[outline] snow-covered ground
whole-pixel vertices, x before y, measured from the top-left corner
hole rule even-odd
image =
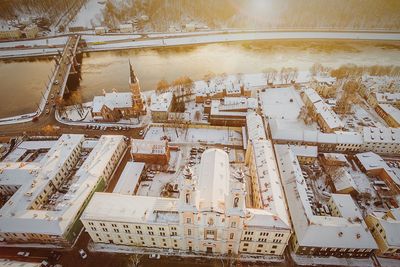
[[[20,46],[23,45],[26,47],[44,46],[55,45],[65,45],[69,37],[65,36],[61,36],[59,37],[45,38],[41,39],[29,40],[14,41],[8,42],[0,42],[0,49],[13,48],[16,46]]]
[[[98,3],[102,1],[94,0],[88,0],[86,4],[84,4],[79,12],[74,19],[69,25],[70,26],[79,26],[87,28],[92,28],[95,26],[101,26],[101,22],[103,21],[102,10],[104,8],[104,4]]]
[[[171,141],[177,143],[203,143],[213,145],[222,145],[241,146],[243,142],[242,137],[241,131],[234,130],[231,128],[223,128],[221,127],[217,129],[213,127],[195,128],[196,127],[186,129],[157,126],[150,126],[145,136],[144,140],[160,140],[163,136],[167,136]]]
[[[342,266],[363,267],[373,267],[374,265],[372,259],[369,258],[365,259],[347,258],[325,257],[315,257],[302,255],[298,255],[293,253],[291,253],[292,258],[296,264],[300,265],[301,266],[319,266],[317,265],[328,266],[330,265],[335,266]]]
[[[133,48],[140,47],[158,47],[184,45],[201,44],[220,42],[247,41],[245,40],[262,40],[285,39],[352,39],[375,40],[400,40],[400,34],[381,33],[351,32],[251,32],[247,33],[234,33],[220,34],[200,35],[196,35],[180,37],[175,37],[167,38],[168,36],[161,37],[158,39],[142,40],[134,42],[113,43],[88,47],[90,51]]]

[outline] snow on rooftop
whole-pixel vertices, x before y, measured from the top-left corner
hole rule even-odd
[[[400,186],[400,179],[397,175],[378,154],[371,152],[366,152],[364,153],[360,153],[355,155],[358,160],[363,167],[366,171],[381,170],[385,171],[388,175],[393,181],[395,183],[399,186]]]
[[[292,119],[297,120],[301,108],[304,104],[298,92],[292,87],[285,88],[277,88],[267,89],[259,94],[260,100],[260,104],[262,108],[264,114],[267,118],[278,119]]]
[[[93,104],[92,109],[93,112],[101,112],[101,110],[103,106],[107,106],[109,109],[113,110],[116,108],[130,108],[133,106],[132,97],[132,93],[128,92],[110,92],[112,93],[107,93],[103,96],[95,96],[93,100]]]
[[[288,215],[286,211],[285,199],[277,166],[271,141],[267,140],[253,140],[252,144],[254,151],[254,159],[257,172],[257,177],[263,206],[263,210],[268,211],[273,217],[274,225],[284,228],[290,228],[289,219]]]
[[[144,196],[136,196],[113,193],[102,193],[98,192],[93,195],[91,200],[81,216],[81,220],[96,221],[96,220],[103,221],[105,217],[110,221],[120,222],[143,223],[155,223],[159,222],[172,223],[174,224],[179,223],[179,219],[177,207],[177,199],[171,198],[150,197]]]
[[[220,149],[216,149],[208,149],[202,154],[199,168],[198,177],[199,182],[198,187],[200,192],[199,197],[200,205],[200,209],[206,211],[212,210],[217,211],[225,209],[225,199],[229,193],[229,183],[230,177],[229,162],[229,158],[227,153]]]
[[[154,112],[154,111],[161,112],[165,112],[169,111],[171,104],[172,104],[173,94],[172,92],[166,92],[164,93],[159,94],[153,93],[151,96],[151,101],[150,110]]]
[[[76,150],[82,143],[84,135],[69,135],[63,134],[42,160],[38,163],[21,164],[15,163],[0,163],[1,168],[0,181],[11,179],[14,175],[20,179],[21,186],[8,201],[9,204],[2,207],[0,211],[0,231],[14,233],[26,233],[28,228],[30,233],[57,235],[63,235],[74,220],[80,209],[103,175],[103,173],[115,150],[123,141],[123,136],[102,136],[96,145],[75,175],[76,181],[72,184],[62,200],[56,205],[54,210],[36,209],[30,209],[31,204],[43,191],[49,182],[51,182],[61,170],[64,162],[70,160]]]
[[[395,107],[390,104],[379,104],[383,111],[393,118],[396,122],[400,124],[400,111],[399,109]]]
[[[363,133],[364,141],[368,143],[394,143],[399,144],[400,142],[400,129],[396,128],[380,127],[379,128],[373,127],[364,127],[363,129]]]
[[[136,154],[164,154],[166,153],[167,145],[168,145],[166,140],[148,140],[136,139],[132,139],[131,142],[131,153]]]
[[[134,191],[138,183],[145,166],[145,163],[139,162],[127,162],[127,163],[122,173],[119,178],[118,182],[115,187],[113,191],[113,193],[132,195],[135,193]]]
[[[255,140],[265,140],[267,139],[264,125],[262,117],[260,115],[253,111],[249,111],[246,116],[246,122],[248,138],[250,141]]]
[[[296,155],[288,145],[276,145],[275,147],[278,159],[278,163],[280,172],[295,233],[300,246],[332,248],[376,249],[377,246],[372,236],[368,231],[364,221],[358,211],[354,210],[355,204],[351,197],[346,199],[346,204],[349,210],[341,210],[346,216],[359,217],[357,220],[349,220],[343,217],[321,216],[314,215],[307,194],[306,182],[304,178]]]
[[[323,119],[330,129],[332,129],[343,128],[344,126],[343,122],[342,122],[337,114],[332,110],[330,106],[323,101],[323,100],[315,90],[311,88],[305,88],[304,93],[314,106],[315,112],[320,115],[322,119]]]
[[[357,191],[358,191],[358,188],[352,176],[346,169],[347,168],[339,168],[336,173],[332,175],[332,180],[334,184],[336,191],[341,191],[347,189],[352,188]]]

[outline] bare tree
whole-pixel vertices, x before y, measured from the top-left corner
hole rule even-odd
[[[210,71],[206,73],[203,78],[205,80],[203,81],[207,81],[206,82],[209,87],[211,80],[213,80],[215,78],[215,74],[212,72]]]
[[[160,80],[157,84],[156,88],[156,92],[160,93],[164,92],[168,89],[170,85],[168,83],[165,79]]]
[[[131,263],[132,266],[137,267],[139,266],[141,258],[143,257],[143,255],[137,254],[134,254],[130,255],[128,259],[129,263]]]
[[[290,68],[283,67],[280,72],[280,79],[282,83],[283,81],[286,85],[288,83],[290,75]]]
[[[271,84],[275,81],[278,71],[276,69],[272,68],[267,68],[263,70],[264,76],[267,81],[267,84]]]

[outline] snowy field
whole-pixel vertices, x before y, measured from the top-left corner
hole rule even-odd
[[[206,143],[210,145],[231,145],[240,146],[243,144],[241,131],[238,131],[227,128],[225,129],[203,128],[189,128],[185,129],[179,128],[175,128],[156,126],[151,126],[146,133],[144,140],[160,140],[164,136],[170,137],[171,142],[182,143]]]
[[[104,4],[100,4],[101,1],[95,0],[90,0],[85,4],[84,4],[79,12],[74,19],[69,25],[70,26],[80,26],[88,28],[92,28],[95,26],[101,26],[101,23],[103,19],[102,10],[104,8]]]

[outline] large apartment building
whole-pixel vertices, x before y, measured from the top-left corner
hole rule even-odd
[[[279,168],[293,226],[293,237],[291,240],[291,246],[294,252],[301,255],[327,256],[342,257],[368,257],[378,248],[373,237],[370,233],[359,209],[354,202],[351,196],[346,194],[332,194],[328,204],[332,216],[322,215],[315,214],[310,197],[313,193],[309,188],[303,174],[297,158],[299,150],[292,150],[291,146],[287,145],[276,145],[275,148],[277,155]]]
[[[101,193],[96,193],[82,215],[81,220],[94,242],[120,244],[155,249],[172,249],[187,252],[218,254],[241,254],[282,255],[291,233],[283,197],[276,196],[275,204],[271,203],[271,207],[248,207],[246,197],[247,178],[242,169],[230,165],[228,154],[219,149],[212,148],[205,151],[202,155],[200,163],[190,167],[184,167],[179,174],[179,198],[168,198]],[[273,193],[282,194],[281,188],[274,188]],[[267,173],[263,179],[267,179]]]
[[[94,142],[94,147],[82,148],[86,145],[84,135],[73,135],[65,134],[60,137],[40,161],[26,162],[10,162],[6,161],[0,163],[0,191],[3,196],[7,196],[9,200],[0,208],[0,238],[7,243],[46,243],[70,246],[79,234],[82,225],[79,220],[80,215],[93,193],[104,188],[126,147],[123,136],[102,136],[99,140]],[[84,149],[90,152],[84,161],[81,157]]]

